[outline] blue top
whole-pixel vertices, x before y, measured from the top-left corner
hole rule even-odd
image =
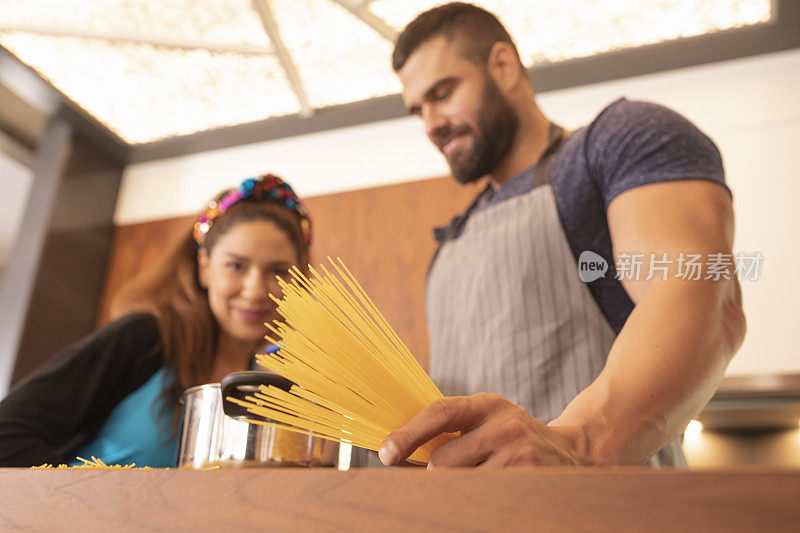
[[[101,459],[107,464],[112,464],[157,467],[176,467],[178,448],[178,435],[171,438],[164,437],[171,435],[171,414],[159,408],[158,397],[169,384],[167,370],[162,367],[144,385],[126,397],[114,408],[94,439],[80,448],[75,453],[76,458],[68,463],[70,466],[83,464],[77,457],[89,459],[93,456]]]

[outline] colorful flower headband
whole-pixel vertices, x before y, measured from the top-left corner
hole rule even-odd
[[[256,178],[247,178],[236,188],[225,194],[218,202],[213,200],[209,202],[206,213],[195,223],[193,235],[198,247],[203,245],[207,234],[216,219],[224,213],[233,205],[239,201],[248,198],[258,201],[271,201],[284,206],[292,210],[300,216],[300,227],[304,243],[308,246],[311,240],[311,222],[304,204],[299,199],[289,185],[280,178],[270,173]]]

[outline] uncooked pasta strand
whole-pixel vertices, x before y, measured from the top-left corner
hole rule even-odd
[[[357,290],[357,294],[364,298],[374,312],[376,316],[384,327],[384,331],[391,337],[401,353],[403,361],[407,368],[411,370],[424,386],[419,389],[422,391],[428,391],[432,396],[426,400],[430,402],[442,396],[428,374],[422,368],[402,341],[377,308],[374,303],[360,284],[341,259],[337,258],[341,266],[346,273],[349,279]],[[329,258],[334,267],[337,271],[341,272],[335,263]],[[438,395],[433,394],[435,391]]]

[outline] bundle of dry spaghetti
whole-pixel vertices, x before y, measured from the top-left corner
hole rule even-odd
[[[265,338],[280,347],[279,353],[256,356],[260,365],[296,383],[288,392],[273,386],[264,386],[244,400],[227,399],[247,408],[249,412],[270,419],[274,422],[254,420],[249,421],[307,433],[377,451],[385,437],[443,395],[405,346],[341,259],[336,262],[328,258],[336,274],[330,273],[324,265],[320,266],[321,274],[312,267],[310,279],[295,267],[291,271],[291,281],[280,280],[283,299],[272,297],[278,304],[278,313],[284,320],[266,325],[274,335]],[[433,450],[453,436],[442,435],[417,449],[410,459],[427,463]]]

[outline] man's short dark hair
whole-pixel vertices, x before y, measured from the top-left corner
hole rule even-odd
[[[392,67],[396,73],[402,68],[408,59],[423,43],[436,36],[442,35],[450,42],[457,42],[462,56],[478,65],[485,65],[492,47],[497,42],[505,42],[511,45],[522,68],[517,49],[510,35],[495,15],[479,7],[464,2],[453,2],[423,12],[407,25],[397,39],[392,57]]]

